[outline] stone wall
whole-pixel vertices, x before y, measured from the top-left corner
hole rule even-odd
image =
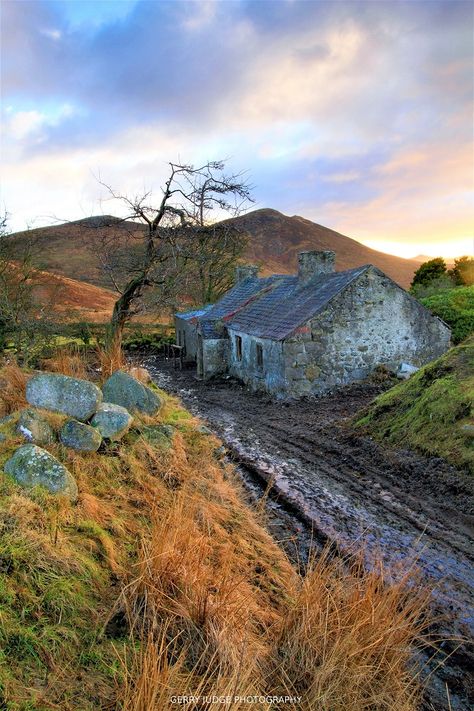
[[[256,390],[264,390],[273,393],[277,393],[285,389],[283,353],[283,343],[276,341],[254,337],[247,334],[229,329],[230,342],[229,355],[229,373],[238,378]],[[242,356],[240,361],[237,356],[236,337],[242,338]],[[262,365],[258,365],[257,352],[257,344],[262,348]]]
[[[202,339],[202,364],[198,364],[198,375],[206,380],[216,375],[226,373],[228,369],[229,349],[229,338],[221,338],[219,339]]]
[[[420,366],[438,357],[448,349],[450,344],[450,332],[447,326],[376,268],[371,268],[330,303],[324,312],[298,330],[297,334],[284,342],[285,388],[288,395],[316,394],[367,376],[379,364],[390,366],[406,361]]]
[[[192,362],[196,360],[197,354],[197,326],[195,322],[181,318],[176,314],[175,321],[176,341],[177,345],[185,346],[185,353],[184,360],[187,362]]]

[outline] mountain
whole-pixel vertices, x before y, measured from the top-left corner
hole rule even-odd
[[[111,288],[111,283],[101,268],[99,254],[103,251],[102,247],[105,242],[109,245],[116,244],[118,249],[122,248],[136,237],[139,238],[143,228],[141,224],[122,220],[113,216],[101,215],[70,222],[13,233],[8,238],[12,244],[11,253],[13,258],[18,257],[26,250],[31,252],[34,262],[42,269],[71,279],[89,283],[102,288]]]
[[[264,273],[292,272],[296,270],[298,252],[305,250],[332,250],[336,252],[336,270],[341,271],[370,263],[378,267],[395,281],[405,288],[409,288],[414,272],[420,265],[415,261],[401,258],[371,249],[349,237],[299,216],[290,217],[272,209],[260,209],[227,221],[234,224],[250,235],[246,258],[262,265]]]
[[[317,249],[330,249],[336,252],[336,269],[339,271],[370,263],[378,267],[403,287],[407,288],[419,263],[414,260],[407,260],[371,249],[351,238],[299,216],[287,216],[273,209],[260,209],[226,221],[230,224],[234,224],[248,235],[248,245],[244,260],[261,264],[263,273],[290,273],[296,270],[298,251]],[[116,243],[118,252],[124,248],[132,250],[134,242],[138,244],[143,226],[137,223],[108,216],[96,216],[73,222],[16,233],[10,236],[19,248],[31,241],[40,254],[42,269],[74,279],[109,288],[110,284],[101,269],[98,257],[101,240]]]

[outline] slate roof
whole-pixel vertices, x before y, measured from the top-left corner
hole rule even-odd
[[[228,321],[236,312],[247,304],[260,293],[264,292],[268,288],[280,278],[285,278],[274,275],[266,278],[250,277],[239,282],[224,295],[200,320],[202,336],[206,338],[219,338],[223,335],[213,325],[218,321]]]
[[[246,306],[239,310],[230,318],[225,320],[228,328],[258,337],[276,340],[283,340],[297,328],[322,311],[336,295],[340,293],[351,283],[367,270],[370,264],[353,269],[319,276],[309,282],[303,283],[295,276],[287,276],[275,281],[274,285]]]
[[[212,307],[212,304],[209,304],[199,309],[185,312],[177,313],[174,315],[177,317],[184,320],[191,320],[195,318],[200,318],[206,314]]]
[[[368,269],[370,264],[350,270],[321,275],[308,282],[301,282],[296,275],[275,275],[266,278],[250,277],[237,284],[199,319],[203,338],[220,338],[224,335],[217,322],[225,323],[228,328],[258,337],[276,340],[283,340],[326,307],[332,299]]]

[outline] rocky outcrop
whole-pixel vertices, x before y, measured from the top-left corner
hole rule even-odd
[[[86,421],[93,415],[102,401],[103,397],[99,388],[91,382],[62,375],[47,373],[42,373],[30,379],[26,389],[26,397],[29,404],[49,410],[65,414],[81,421]]]
[[[133,419],[128,410],[121,406],[113,403],[106,402],[101,404],[91,421],[92,427],[104,438],[114,440],[118,440],[122,438],[129,429]]]
[[[103,391],[104,399],[107,403],[111,403],[122,406],[132,413],[137,412],[152,415],[156,414],[162,405],[161,399],[154,391],[136,380],[131,376],[123,371],[117,371],[103,384]]]
[[[65,423],[60,432],[60,439],[62,444],[77,451],[97,451],[101,445],[102,437],[99,431],[87,424],[71,419]]]
[[[28,444],[17,449],[13,455],[4,465],[4,471],[15,479],[19,484],[28,488],[36,486],[44,486],[50,493],[66,495],[73,502],[77,500],[78,494],[77,485],[73,476],[58,460],[45,450],[33,444]]]
[[[22,435],[27,441],[40,445],[51,444],[54,440],[54,433],[48,422],[38,413],[35,410],[27,409],[21,412],[16,427],[16,431]]]

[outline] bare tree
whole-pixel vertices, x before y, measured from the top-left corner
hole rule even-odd
[[[127,207],[127,215],[123,221],[139,221],[144,227],[143,231],[133,231],[133,238],[137,241],[133,252],[122,253],[123,246],[116,245],[115,260],[111,255],[110,242],[103,254],[103,264],[120,295],[114,305],[109,334],[109,345],[121,343],[124,326],[140,308],[144,292],[152,287],[160,304],[165,307],[177,291],[185,290],[187,272],[185,268],[195,260],[201,246],[208,245],[220,234],[221,247],[229,243],[230,227],[226,239],[221,239],[226,230],[212,232],[212,220],[217,211],[219,217],[238,214],[242,207],[251,200],[250,189],[242,174],[226,174],[224,161],[213,161],[197,167],[191,165],[170,163],[168,177],[162,189],[161,201],[154,207],[151,192],[132,197],[118,193],[105,183],[100,181],[107,189],[110,196]],[[127,263],[128,279],[123,283],[117,276],[122,270],[124,258]],[[207,249],[200,249],[204,258],[209,253]]]
[[[193,247],[188,268],[189,274],[188,292],[195,303],[201,305],[214,302],[231,287],[234,281],[235,269],[237,262],[243,255],[248,242],[248,236],[246,232],[227,222],[219,222],[219,223],[201,226],[194,228],[192,237]]]

